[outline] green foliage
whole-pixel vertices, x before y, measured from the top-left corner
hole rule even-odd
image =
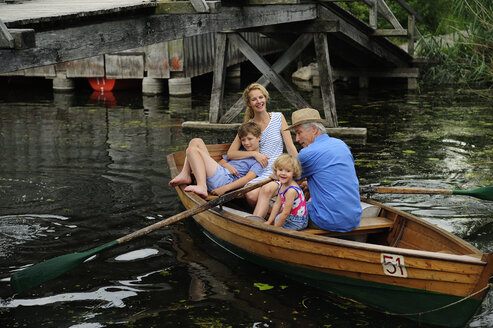
[[[417,49],[417,55],[427,58],[428,63],[422,71],[422,81],[433,84],[474,84],[474,86],[491,86],[493,81],[493,0],[441,0],[437,1],[423,0],[408,0],[407,2],[424,20],[416,23],[418,29],[425,37],[418,42]],[[359,2],[339,3],[340,6],[348,10],[354,15],[363,21],[368,22],[369,8],[363,1]],[[403,27],[407,28],[408,13],[396,0],[384,0]],[[392,28],[392,26],[379,15],[378,28]],[[406,42],[405,38],[393,40],[399,42]]]
[[[491,86],[493,82],[493,2],[489,0],[454,0],[454,14],[456,19],[451,26],[456,31],[446,37],[436,37],[429,35],[419,43],[420,55],[430,60],[430,65],[423,70],[423,79],[427,82],[437,84],[453,83],[466,84],[473,84],[483,86]]]

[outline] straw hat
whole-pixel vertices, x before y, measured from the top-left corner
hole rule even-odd
[[[296,111],[292,113],[292,125],[288,126],[287,130],[291,129],[298,125],[306,123],[314,123],[316,122],[321,123],[326,126],[329,126],[328,122],[322,119],[321,120],[320,114],[317,109],[308,108],[304,108],[302,109],[296,110]]]

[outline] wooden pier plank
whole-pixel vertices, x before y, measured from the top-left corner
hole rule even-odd
[[[112,14],[144,8],[154,8],[158,5],[149,1],[137,0],[73,0],[69,1],[55,0],[31,0],[16,4],[12,4],[0,3],[0,17],[8,27],[14,23],[17,26],[27,24],[36,24],[46,22],[52,22],[63,19],[70,19]]]
[[[95,56],[102,54],[130,49],[145,45],[178,39],[189,36],[221,31],[297,21],[303,21],[315,19],[317,15],[317,4],[301,4],[295,6],[287,5],[232,7],[222,7],[219,13],[203,14],[163,15],[146,15],[119,19],[114,21],[92,22],[79,26],[66,26],[62,29],[36,32],[36,48],[19,50],[12,54],[10,50],[0,49],[0,73],[18,70],[30,67],[47,65],[67,61]],[[3,14],[0,9],[0,19]]]

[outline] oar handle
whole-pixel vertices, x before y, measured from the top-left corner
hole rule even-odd
[[[440,189],[429,189],[411,188],[389,187],[382,187],[364,186],[360,186],[360,193],[370,193],[370,194],[374,193],[397,194],[452,194],[452,190]]]
[[[116,240],[119,244],[129,241],[174,223],[186,218],[207,210],[242,196],[249,192],[266,184],[273,180],[269,178],[257,183],[250,184],[242,188],[232,191],[199,206],[182,212],[143,228],[130,234],[121,237]]]

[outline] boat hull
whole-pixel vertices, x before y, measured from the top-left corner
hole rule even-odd
[[[356,279],[303,268],[260,256],[249,252],[215,236],[209,231],[202,229],[203,233],[214,242],[231,253],[247,261],[286,276],[292,279],[318,289],[357,301],[392,315],[396,315],[422,323],[447,327],[463,327],[476,312],[481,303],[480,300],[470,298],[462,301],[462,297],[416,289],[378,283],[360,279]],[[435,311],[430,310],[439,309],[445,306],[445,308]],[[455,305],[447,306],[455,303]]]
[[[485,254],[463,240],[439,228],[409,214],[370,200],[361,200],[366,203],[379,208],[378,215],[390,221],[390,228],[373,231],[367,243],[344,239],[350,236],[339,235],[337,239],[328,235],[318,235],[304,231],[299,232],[272,226],[247,219],[244,212],[225,207],[217,207],[194,215],[194,219],[201,227],[208,237],[229,251],[251,262],[268,268],[310,285],[363,303],[388,313],[399,315],[428,324],[452,327],[463,327],[477,310],[488,290],[488,281],[493,273],[493,253]],[[181,201],[188,210],[202,204],[206,201],[194,194],[185,192],[182,185],[175,188]],[[167,156],[172,177],[177,175],[185,157],[184,152]],[[225,146],[216,145],[208,148],[213,157],[218,158]]]

